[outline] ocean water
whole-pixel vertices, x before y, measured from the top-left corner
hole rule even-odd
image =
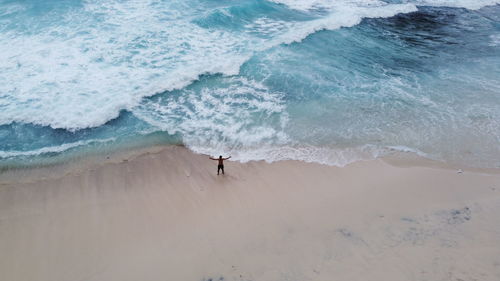
[[[341,166],[359,160],[376,158],[399,151],[416,153],[432,159],[473,167],[500,167],[500,0],[267,0],[216,1],[212,0],[0,0],[0,166],[39,164],[70,160],[79,155],[108,152],[158,144],[184,144],[195,152],[228,155],[239,161],[295,159]]]

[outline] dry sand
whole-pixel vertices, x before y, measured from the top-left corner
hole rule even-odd
[[[155,152],[132,157],[128,161],[116,160],[69,170],[56,167],[0,174],[0,281],[82,281],[87,280],[120,281],[280,280],[339,280],[358,281],[449,280],[453,281],[500,280],[500,174],[496,171],[463,171],[427,165],[396,165],[392,162],[378,160],[356,163],[342,168],[292,161],[274,163],[254,162],[246,163],[226,162],[226,176],[216,176],[216,162],[181,147],[167,147]]]

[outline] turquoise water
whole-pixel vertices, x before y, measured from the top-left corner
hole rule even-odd
[[[445,0],[397,1],[358,0],[214,1],[205,0],[163,1],[157,0],[117,1],[78,0],[26,1],[0,0],[0,165],[21,165],[59,161],[67,156],[95,153],[159,144],[183,144],[195,151],[214,155],[229,154],[239,161],[295,159],[337,165],[378,157],[397,151],[410,151],[433,159],[475,167],[500,167],[500,1],[449,1]]]

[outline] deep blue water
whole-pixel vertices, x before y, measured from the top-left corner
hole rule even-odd
[[[448,1],[444,0],[398,1],[355,0],[219,1],[202,0],[164,1],[159,0],[117,1],[80,0],[25,1],[0,0],[0,166],[52,162],[78,155],[160,144],[184,144],[195,151],[214,155],[229,154],[240,161],[295,159],[338,165],[385,155],[394,151],[411,151],[433,159],[475,167],[500,167],[500,8],[499,1]]]

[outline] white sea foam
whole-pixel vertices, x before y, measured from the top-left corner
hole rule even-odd
[[[491,6],[493,5],[500,4],[500,0],[415,0],[408,1],[417,5],[430,6],[441,7],[445,7],[464,8],[472,10],[477,10],[487,6]]]
[[[0,17],[3,17],[11,15],[11,14],[23,11],[26,9],[25,6],[22,5],[17,3],[11,3],[7,4],[2,4],[0,7]]]
[[[318,10],[329,11],[335,10],[335,9],[349,6],[350,7],[376,7],[385,6],[388,4],[382,1],[376,0],[313,0],[269,0],[272,2],[280,4],[283,4],[292,9],[304,11]]]
[[[5,158],[17,157],[24,156],[34,156],[41,155],[49,153],[58,153],[66,151],[73,148],[80,147],[92,144],[110,142],[115,141],[115,138],[109,138],[107,139],[97,139],[67,143],[61,145],[45,147],[38,149],[26,151],[0,151],[0,159]]]
[[[195,152],[212,155],[232,155],[234,160],[245,162],[259,160],[271,162],[286,160],[297,160],[337,166],[343,166],[357,161],[373,159],[399,152],[412,153],[426,157],[427,155],[419,150],[401,146],[387,146],[365,145],[353,147],[329,147],[313,145],[305,145],[295,140],[286,133],[289,123],[282,93],[271,92],[265,85],[243,78],[232,77],[230,78],[221,78],[221,87],[205,88],[199,91],[185,90],[179,95],[174,95],[144,102],[133,110],[134,115],[143,120],[170,134],[181,134],[185,145]]]
[[[490,37],[491,41],[489,45],[492,46],[500,46],[500,34],[494,34],[496,35],[491,35]]]
[[[417,11],[417,7],[412,4],[381,4],[377,1],[370,1],[370,5],[357,6],[348,1],[344,1],[342,6],[338,4],[328,6],[329,14],[325,16],[312,20],[304,22],[289,22],[265,18],[260,18],[250,24],[246,25],[248,32],[256,32],[266,35],[273,35],[273,37],[264,44],[265,48],[269,48],[281,44],[288,44],[301,41],[309,35],[321,30],[334,30],[343,27],[351,27],[357,25],[365,18],[381,18],[390,17],[402,13],[408,13]],[[310,6],[305,3],[299,1],[300,5],[304,5],[303,8]],[[320,1],[312,1],[315,3]]]
[[[283,4],[293,9],[304,11],[319,10],[332,10],[338,8],[349,6],[354,7],[379,7],[387,5],[386,2],[375,0],[269,0],[273,2]],[[463,8],[475,10],[482,8],[482,7],[500,4],[500,0],[404,0],[403,3],[426,6],[449,7]]]
[[[412,4],[393,4],[389,5],[372,7],[358,7],[346,6],[336,8],[336,11],[325,17],[304,23],[296,24],[285,33],[274,39],[274,44],[288,44],[301,41],[309,35],[321,30],[334,30],[343,27],[351,27],[360,23],[365,18],[382,18],[394,16],[401,13],[408,13],[417,11],[417,7]]]
[[[238,74],[241,65],[255,52],[281,44],[299,41],[315,31],[357,25],[364,17],[387,17],[416,10],[413,4],[393,5],[383,5],[378,1],[343,1],[351,5],[339,7],[329,15],[315,20],[303,22],[274,23],[270,20],[258,19],[253,26],[261,26],[271,34],[271,39],[254,38],[247,33],[232,33],[218,29],[205,29],[191,22],[192,15],[188,13],[189,9],[180,7],[182,2],[171,2],[169,7],[154,1],[103,1],[89,0],[83,2],[83,7],[65,11],[64,21],[38,28],[36,32],[16,29],[0,33],[0,107],[0,125],[15,122],[31,123],[72,130],[98,126],[116,117],[122,109],[131,109],[139,103],[143,97],[150,96],[163,91],[183,88],[204,73],[222,73],[228,75]],[[364,6],[355,6],[361,2]]]
[[[220,154],[231,155],[233,160],[242,162],[257,161],[265,161],[270,163],[279,161],[292,160],[303,161],[309,163],[316,163],[333,166],[343,167],[352,163],[360,161],[371,160],[399,153],[409,153],[424,157],[428,157],[428,155],[418,150],[402,146],[382,147],[371,145],[365,145],[354,147],[335,148],[331,147],[322,147],[302,145],[281,145],[279,146],[265,145],[258,147],[249,147],[237,150],[226,147],[218,147],[216,149],[205,146],[189,146],[189,148],[196,152],[216,156]]]
[[[231,77],[233,78],[222,78],[223,86],[212,88],[205,88],[200,91],[184,90],[181,95],[172,95],[164,99],[144,102],[133,110],[134,115],[161,130],[166,131],[170,134],[181,134],[186,145],[211,147],[215,149],[227,146],[238,148],[257,145],[268,142],[277,143],[284,143],[287,137],[281,132],[287,121],[287,115],[285,111],[281,93],[272,93],[262,84],[242,78]]]
[[[402,4],[390,4],[380,1],[292,1],[276,1],[304,11],[321,11],[321,16],[309,21],[288,21],[262,17],[246,25],[244,33],[233,33],[219,29],[203,28],[193,23],[195,16],[189,13],[189,7],[182,9],[183,2],[170,1],[171,8],[159,5],[157,1],[105,1],[89,0],[83,2],[83,11],[78,8],[66,12],[65,21],[28,32],[15,29],[0,34],[0,124],[7,124],[14,121],[31,123],[73,130],[100,125],[117,116],[122,109],[128,109],[136,116],[161,130],[181,135],[186,145],[197,152],[212,154],[223,152],[233,154],[234,159],[242,161],[257,160],[274,161],[292,159],[341,166],[363,159],[372,159],[394,151],[421,152],[403,147],[381,147],[368,145],[351,148],[336,148],[301,145],[297,144],[283,131],[289,121],[282,93],[272,92],[262,84],[247,79],[232,77],[221,78],[221,85],[198,90],[182,90],[179,94],[143,101],[142,98],[163,91],[183,88],[204,73],[221,73],[231,76],[239,73],[240,66],[254,53],[282,44],[297,42],[320,30],[330,30],[357,25],[364,18],[390,17],[400,13],[417,11],[416,5],[452,5],[451,1],[408,1]],[[92,143],[84,141],[30,151],[0,151],[0,158],[57,152]],[[456,1],[454,6],[475,9],[497,1],[479,1],[477,6],[470,1]],[[433,100],[423,100],[426,106],[433,106]],[[9,11],[24,11],[21,6]]]
[[[15,121],[46,125],[56,128],[76,129],[97,126],[117,116],[121,109],[130,109],[144,97],[160,92],[184,87],[204,73],[223,73],[229,75],[238,74],[240,65],[249,57],[239,51],[245,43],[243,39],[221,31],[204,29],[186,20],[175,19],[176,15],[170,15],[168,7],[158,8],[155,1],[106,1],[85,1],[84,12],[78,9],[67,11],[68,21],[41,28],[35,33],[16,29],[0,34],[0,101],[0,124],[7,124]]]

